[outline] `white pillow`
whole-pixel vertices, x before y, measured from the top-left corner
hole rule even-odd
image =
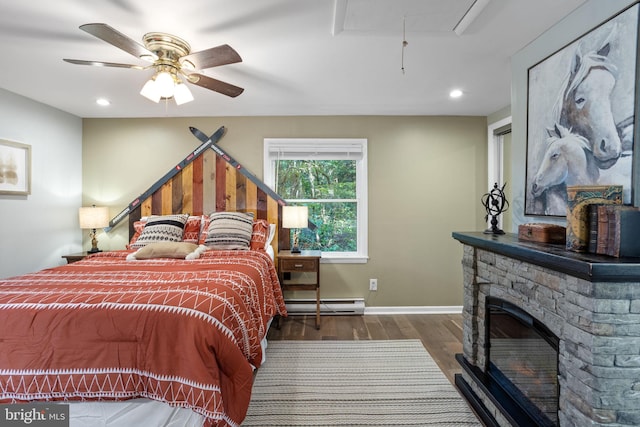
[[[270,248],[273,253],[273,249],[271,247],[271,243],[275,235],[276,228],[276,224],[269,224],[269,233],[266,240],[264,249],[268,251],[269,247]]]

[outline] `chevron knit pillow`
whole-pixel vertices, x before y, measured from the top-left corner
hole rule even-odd
[[[176,215],[150,216],[148,219],[140,236],[134,243],[130,245],[130,249],[138,249],[150,243],[157,242],[178,242],[182,241],[184,228],[189,216],[188,214],[178,214]]]

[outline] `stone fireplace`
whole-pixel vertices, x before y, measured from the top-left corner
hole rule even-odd
[[[463,243],[464,307],[463,354],[456,356],[463,369],[456,379],[457,386],[487,425],[506,426],[635,426],[640,425],[640,259],[613,258],[565,251],[564,246],[519,241],[515,235],[494,236],[481,233],[453,233],[453,237]]]

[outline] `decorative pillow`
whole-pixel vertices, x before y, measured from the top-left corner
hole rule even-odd
[[[211,220],[209,215],[204,215],[203,218],[202,223],[202,227],[200,235],[198,242],[198,244],[203,245],[205,244],[208,233],[208,231]]]
[[[202,224],[202,216],[189,216],[185,225],[182,241],[191,243],[198,244],[201,232]]]
[[[264,250],[266,247],[266,241],[268,236],[269,230],[269,225],[267,221],[263,219],[258,219],[254,221],[253,226],[252,234],[250,244],[250,249],[255,250]]]
[[[275,238],[276,226],[275,224],[269,224],[269,230],[266,242],[265,243],[265,249],[267,249],[271,247],[271,241],[272,243],[274,236]]]
[[[134,234],[130,240],[129,244],[125,246],[128,249],[133,249],[132,245],[137,241],[141,234],[147,221],[147,217],[144,217],[139,220],[134,222],[133,226],[134,230]]]
[[[134,253],[128,255],[126,260],[138,260],[160,258],[187,259],[195,259],[199,258],[200,254],[206,250],[207,246],[199,246],[196,244],[184,242],[156,242],[154,243],[150,243],[139,249]]]
[[[249,250],[253,227],[253,215],[239,212],[215,212],[210,215],[210,224],[207,231],[207,236],[204,244],[210,248],[219,249]]]
[[[189,214],[177,214],[175,215],[151,216],[148,219],[140,236],[134,243],[129,245],[131,249],[138,249],[150,243],[159,242],[181,242],[183,236],[184,228],[188,218]]]

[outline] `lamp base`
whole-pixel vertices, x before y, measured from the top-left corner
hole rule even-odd
[[[88,251],[86,251],[90,254],[100,252],[102,252],[97,246],[98,243],[96,235],[96,229],[92,229],[91,235],[92,239],[91,241],[92,245],[92,248]]]
[[[290,252],[293,253],[301,253],[301,251],[299,247],[297,246],[295,246],[291,248]]]

